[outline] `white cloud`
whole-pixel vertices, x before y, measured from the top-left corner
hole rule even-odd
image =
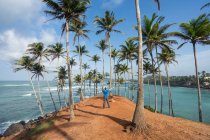
[[[103,2],[102,7],[105,8],[109,8],[117,6],[123,3],[124,0],[103,0]]]
[[[170,65],[169,69],[170,73],[170,75],[195,75],[195,70],[194,55],[192,54],[188,54],[190,55],[183,55],[177,56],[177,58],[178,64]],[[197,53],[198,70],[198,71],[202,71],[204,70],[208,72],[210,72],[210,63],[209,58],[210,54],[210,50],[206,50],[208,51],[202,51]],[[163,74],[165,73],[163,66],[162,68]]]
[[[28,44],[39,41],[43,42],[46,45],[48,45],[56,42],[58,37],[56,35],[55,31],[51,29],[49,30],[42,30],[41,33],[40,37],[32,36],[25,36],[18,34],[13,28],[12,30],[8,30],[0,34],[0,57],[1,55],[0,60],[10,61],[16,59],[20,58],[24,53],[27,48]]]
[[[0,13],[1,21],[1,25],[14,24],[18,24],[19,22],[24,23],[33,23],[33,24],[37,22],[41,17],[40,18],[41,6],[41,1],[37,0],[1,0],[0,3],[0,7],[1,11]]]

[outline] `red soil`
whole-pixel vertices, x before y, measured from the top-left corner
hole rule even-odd
[[[42,132],[31,137],[30,139],[37,140],[70,140],[74,139],[79,140],[130,140],[143,139],[166,140],[175,140],[180,139],[187,140],[185,139],[194,140],[203,140],[210,139],[210,125],[208,125],[179,118],[177,118],[151,112],[145,109],[145,114],[146,120],[150,127],[149,127],[148,131],[143,134],[135,135],[126,133],[123,127],[127,126],[132,118],[135,106],[134,103],[122,97],[113,96],[113,102],[111,102],[111,108],[102,109],[102,105],[103,101],[102,98],[96,97],[86,100],[78,104],[75,111],[76,118],[69,122],[68,119],[68,110],[60,112],[58,116],[52,119],[53,125],[51,128],[47,129]],[[13,136],[13,138],[11,137],[8,139],[16,139],[23,138]],[[29,139],[28,137],[24,139]]]

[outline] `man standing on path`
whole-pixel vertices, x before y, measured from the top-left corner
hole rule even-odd
[[[103,89],[102,90],[104,96],[103,101],[103,108],[105,108],[105,105],[107,101],[108,107],[109,108],[110,108],[109,99],[108,99],[111,88],[109,91],[106,87]]]

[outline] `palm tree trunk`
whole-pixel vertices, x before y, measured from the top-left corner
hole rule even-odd
[[[41,96],[40,92],[40,88],[39,77],[38,78],[38,91],[39,89],[38,95],[40,102],[42,110],[44,110],[43,107]]]
[[[57,91],[59,99],[60,109],[62,109],[61,99],[60,96],[60,91],[61,91],[57,86]]]
[[[167,77],[168,83],[168,98],[169,102],[168,100],[169,104],[169,115],[171,115],[171,108],[170,95],[170,90],[169,86],[170,86],[168,73],[167,66],[167,64],[165,64],[165,69]]]
[[[110,57],[110,78],[109,89],[113,88],[112,87],[112,57],[111,53],[112,49],[110,42],[110,35],[107,31],[106,36],[106,42],[107,40],[109,47],[109,49],[110,53],[109,51],[110,55],[109,53]],[[110,94],[111,96],[111,93]]]
[[[148,88],[149,100],[149,108],[151,103],[150,98],[150,80],[148,78]]]
[[[128,99],[130,99],[130,74],[128,69],[128,90],[127,88],[128,92]],[[127,60],[127,67],[128,65],[128,58]]]
[[[86,83],[85,85],[86,80],[85,79],[83,80],[84,82],[83,81],[84,87],[84,94],[82,94],[86,96],[86,91],[85,93],[86,88],[85,90],[86,86]],[[86,72],[86,70],[84,70],[84,76],[85,78]]]
[[[156,81],[155,68],[153,56],[153,55],[152,51],[150,54],[152,62],[152,72],[154,83],[154,87],[155,101],[155,112],[157,112],[157,105],[158,107],[157,98],[157,92]]]
[[[130,62],[131,66],[131,70],[132,80],[132,100],[134,100],[134,83],[133,70],[133,65],[131,60]]]
[[[66,21],[66,49],[67,59],[66,57],[67,63],[68,72],[69,88],[69,101],[70,115],[70,119],[76,118],[75,117],[73,109],[73,101],[72,86],[71,71],[70,63],[69,48],[68,49],[69,45],[69,33],[68,35],[69,29],[69,24],[68,26],[69,21]]]
[[[103,75],[102,86],[103,89],[104,81],[104,77],[105,77],[104,73],[105,75],[104,70],[104,51],[102,51],[102,57],[103,69],[103,73],[102,71]]]
[[[202,122],[203,121],[202,116],[202,107],[201,103],[202,105],[201,96],[200,84],[198,74],[197,58],[197,54],[196,50],[195,43],[193,43],[193,47],[194,55],[195,64],[196,78],[197,82],[198,96],[198,107],[199,117],[199,121]]]
[[[115,78],[114,76],[115,88],[115,96],[117,91],[116,88],[116,74],[115,72],[115,76],[114,74]],[[114,67],[115,65],[115,57],[114,59]]]
[[[117,74],[118,76],[118,96],[120,96],[120,91],[119,93],[120,88],[119,79],[119,73]]]
[[[48,81],[49,80],[45,80],[47,81],[48,89],[50,94],[51,100],[52,100],[55,111],[57,111],[56,107],[52,94],[50,87],[50,85]]]
[[[138,29],[138,38],[139,42],[138,51],[138,83],[137,100],[136,106],[133,118],[132,123],[135,124],[136,130],[139,131],[144,130],[146,128],[146,124],[144,116],[144,95],[143,78],[143,57],[142,36],[141,19],[140,9],[139,4],[139,0],[135,0],[136,12],[137,23]]]
[[[124,73],[125,85],[125,92],[124,96],[127,97],[126,94],[126,80],[125,73]]]
[[[80,101],[83,101],[84,99],[82,87],[83,80],[82,71],[82,56],[80,56],[80,75],[81,79],[80,86],[81,90],[80,95]]]
[[[41,103],[37,95],[36,91],[34,87],[34,85],[31,78],[30,79],[29,73],[28,71],[28,76],[30,80],[30,82],[32,86],[32,87],[36,100],[38,106],[42,116],[44,116],[44,112],[42,107],[41,104]]]
[[[163,91],[162,78],[160,70],[160,65],[158,57],[158,53],[157,48],[156,46],[156,55],[158,67],[159,78],[160,82],[161,90],[161,108],[160,112],[162,113],[163,105]]]

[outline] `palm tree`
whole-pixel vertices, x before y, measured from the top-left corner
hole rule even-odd
[[[139,4],[139,0],[135,0],[136,11],[136,15],[138,31],[138,40],[139,44],[138,47],[138,88],[136,108],[135,109],[132,122],[135,126],[135,129],[138,131],[145,130],[147,126],[145,121],[144,114],[144,98],[143,81],[143,44],[142,33],[141,20],[141,16]],[[156,0],[154,1],[158,3],[158,7],[160,7],[159,0]],[[129,126],[128,128],[130,128]]]
[[[40,78],[41,76],[44,80],[43,72],[48,72],[45,70],[45,66],[38,63],[34,63],[31,68],[31,71],[32,75],[31,79],[33,79],[33,77],[38,80],[38,90],[39,88],[38,96],[39,100],[40,98],[40,103],[43,109],[43,105],[41,101],[40,88]]]
[[[81,87],[80,100],[81,101],[85,100],[84,99],[84,97],[82,87],[82,83],[83,81],[82,76],[83,78],[82,73],[82,67],[83,63],[82,59],[83,55],[87,55],[88,54],[88,50],[87,50],[85,45],[82,46],[78,45],[77,47],[76,45],[76,50],[72,51],[77,54],[78,54],[80,62],[80,72],[81,80],[80,87],[81,85],[80,89]]]
[[[70,105],[69,103],[70,111],[70,119],[72,119],[76,116],[74,116],[73,105],[72,90],[71,71],[70,65],[69,46],[69,34],[68,36],[69,28],[69,23],[75,22],[79,22],[79,17],[82,16],[83,16],[87,9],[87,5],[91,2],[88,0],[72,1],[62,0],[56,1],[56,2],[52,0],[43,0],[43,1],[47,6],[50,9],[44,11],[46,14],[52,16],[52,19],[49,20],[53,20],[56,19],[61,20],[65,20],[65,25],[63,29],[66,31],[66,57],[68,73],[69,87],[69,97]]]
[[[75,59],[73,58],[70,59],[70,66],[72,71],[73,66],[76,66],[77,64]]]
[[[26,49],[26,54],[29,54],[33,56],[32,58],[35,60],[39,60],[38,61],[40,64],[42,60],[42,58],[47,58],[45,59],[49,60],[48,57],[49,53],[48,55],[48,50],[44,48],[44,44],[42,42],[38,42],[38,43],[29,44],[27,50]]]
[[[114,13],[109,11],[106,11],[105,14],[105,18],[96,16],[94,22],[100,30],[99,29],[96,33],[97,35],[103,32],[105,32],[105,40],[107,45],[108,43],[110,50],[109,49],[110,57],[110,76],[109,89],[111,89],[112,85],[112,69],[111,52],[112,48],[110,42],[110,33],[112,32],[121,33],[121,31],[114,29],[115,26],[124,21],[123,19],[117,20],[116,19]]]
[[[94,78],[95,76],[95,81],[97,81],[97,62],[100,61],[100,57],[97,55],[93,55],[91,61],[93,61],[95,64],[95,71]],[[96,88],[96,90],[97,90],[97,89]],[[94,92],[95,92],[95,91],[94,90]],[[97,92],[96,91],[96,93],[97,93]]]
[[[170,84],[170,80],[168,72],[168,68],[169,64],[173,63],[174,62],[178,63],[177,62],[175,59],[175,55],[176,56],[174,51],[173,50],[163,49],[161,53],[159,53],[159,56],[158,56],[160,60],[160,63],[164,63],[165,67],[166,74],[167,76],[168,85],[168,89],[169,105],[169,115],[175,116],[174,115],[172,101],[172,94]]]
[[[72,22],[70,25],[70,26],[69,30],[75,33],[73,41],[73,44],[75,44],[77,38],[78,42],[78,47],[80,44],[80,37],[84,38],[89,39],[88,35],[86,34],[89,33],[89,30],[84,29],[87,25],[87,23],[85,22],[79,21],[81,22]]]
[[[174,34],[178,37],[179,37],[185,41],[184,43],[177,48],[179,49],[185,45],[183,44],[189,43],[191,43],[193,47],[195,64],[195,68],[197,84],[198,92],[198,103],[199,121],[201,122],[203,121],[202,116],[202,110],[201,99],[200,82],[199,84],[198,70],[197,57],[196,46],[197,44],[208,45],[210,44],[210,39],[209,41],[210,33],[210,22],[208,17],[206,14],[202,14],[197,18],[192,20],[188,23],[182,23],[180,24],[181,32],[178,32]]]
[[[119,78],[118,81],[118,96],[119,94],[119,90],[121,87],[121,85],[126,81],[122,78]]]
[[[45,49],[44,44],[40,42],[39,43],[35,43],[29,44],[27,49],[26,52],[28,54],[32,55],[32,57],[34,60],[38,60],[38,62],[41,66],[41,63],[43,59],[44,58],[48,60],[49,62],[49,60],[48,56],[52,54],[48,52],[52,52],[47,49]],[[51,99],[54,105],[55,110],[56,112],[56,108],[54,100],[52,96],[52,95],[49,82],[47,81],[49,80],[46,80],[47,84]],[[40,99],[41,101],[40,90],[39,92],[38,96]],[[58,55],[61,56],[62,56],[62,54]]]
[[[156,52],[156,57],[158,53],[158,48],[162,49],[165,48],[170,49],[170,46],[168,45],[176,44],[178,43],[174,40],[168,39],[169,37],[173,36],[173,32],[167,32],[167,30],[174,24],[168,24],[161,26],[161,24],[164,20],[165,18],[161,16],[157,16],[155,13],[151,16],[153,17],[150,19],[146,16],[144,16],[143,29],[142,27],[144,43],[147,47],[146,49],[149,53],[152,61],[152,65],[154,66],[154,61],[153,52],[154,48]],[[162,78],[160,68],[160,64],[157,56],[156,59],[156,63],[158,67],[159,75],[159,79],[161,87],[161,112],[162,114],[163,102],[163,93]],[[155,111],[157,111],[157,95],[156,82],[156,78],[153,72],[154,85],[155,91]]]
[[[16,61],[14,65],[15,65],[15,67],[14,71],[16,72],[22,70],[26,70],[28,72],[28,76],[30,80],[32,87],[36,100],[37,103],[40,110],[42,117],[44,114],[42,103],[40,99],[38,98],[36,90],[35,91],[34,85],[31,78],[30,77],[30,73],[32,69],[33,63],[34,65],[34,60],[28,56],[23,56],[18,60]]]
[[[134,86],[133,71],[133,66],[132,61],[135,59],[137,50],[137,44],[133,42],[135,41],[130,40],[126,41],[125,40],[125,45],[121,45],[121,52],[123,56],[124,56],[126,57],[121,57],[122,60],[127,59],[127,66],[128,64],[128,60],[130,63],[131,72],[132,80],[132,101],[134,98]],[[129,80],[128,82],[130,81],[129,77],[129,73],[128,76],[128,80]],[[128,84],[129,84],[128,87],[129,89],[130,85],[129,82]],[[129,97],[130,99],[130,94]]]
[[[152,63],[151,65],[150,61],[146,61],[143,66],[144,70],[144,74],[147,75],[151,73],[152,71]],[[150,81],[149,76],[147,80],[148,80],[148,87],[149,101],[149,108],[150,106]]]
[[[86,75],[86,70],[91,68],[90,67],[86,62],[85,64],[82,65],[84,66],[82,66],[84,70],[84,95],[85,93],[85,89],[86,87],[85,88],[86,84],[86,79],[88,79],[88,77]]]
[[[91,92],[91,85],[92,79],[94,75],[93,76],[93,71],[92,70],[88,72],[89,85],[90,95],[91,96],[92,95]]]
[[[95,46],[100,49],[102,52],[102,60],[103,68],[103,72],[102,70],[103,77],[105,77],[104,73],[105,75],[104,70],[104,54],[105,50],[110,46],[106,45],[106,44],[105,40],[102,40],[99,42],[100,43]],[[103,87],[103,82],[102,85]]]
[[[112,48],[111,55],[111,56],[114,62],[114,67],[116,63],[116,58],[119,54],[119,52],[115,47],[113,50]],[[114,82],[115,84],[115,95],[116,93],[116,72],[115,74]]]
[[[210,6],[210,2],[207,3],[201,7],[201,10],[205,8]]]
[[[120,76],[119,78],[121,63],[120,65],[119,63],[114,66],[114,71],[117,75],[118,89],[118,96],[120,96],[119,91],[119,87],[120,89],[119,85],[120,87],[119,82],[120,78],[119,80]]]
[[[61,57],[64,58],[66,52],[65,51],[62,44],[60,43],[55,43],[57,44],[49,45],[48,48],[48,53],[51,57],[52,55],[52,61],[54,61],[57,57],[58,61],[58,67],[59,65],[59,60]]]
[[[60,104],[60,108],[62,108],[61,100],[60,96],[60,92],[64,92],[65,82],[66,84],[65,80],[68,79],[67,75],[67,71],[65,66],[62,66],[58,67],[58,68],[56,72],[57,72],[57,78],[56,76],[57,82],[58,95]],[[65,92],[64,94],[64,99],[66,106],[67,104],[67,102]]]
[[[125,86],[125,94],[124,94],[126,98],[126,79],[125,75],[129,70],[128,65],[124,64],[120,66],[120,74],[124,74]],[[129,90],[129,89],[128,88],[128,90]]]

